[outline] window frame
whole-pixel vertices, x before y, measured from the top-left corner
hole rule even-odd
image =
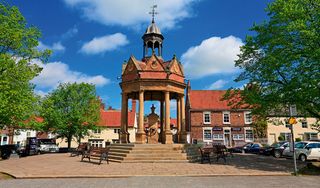
[[[212,140],[224,140],[224,134],[212,134]],[[218,135],[216,138],[215,135]]]
[[[244,120],[245,124],[252,124],[253,120],[252,122],[252,115],[251,111],[247,111],[245,112],[244,113]],[[247,115],[251,115],[251,119],[250,117],[251,121],[247,121]]]
[[[94,135],[95,134],[101,134],[102,130],[101,132],[101,129],[96,129],[92,131]]]
[[[89,143],[90,141],[90,146],[95,147],[103,147],[103,140],[90,140]]]
[[[254,137],[253,130],[251,129],[245,129],[245,133],[244,134],[245,138],[245,142],[253,142],[254,141]],[[247,131],[251,131],[250,135],[251,134],[252,135],[251,138],[248,138],[247,134],[248,136]]]
[[[245,139],[244,136],[245,138],[244,134],[233,134],[232,137],[233,140],[245,140]],[[241,139],[241,137],[242,137],[242,138]]]
[[[302,121],[301,123],[301,127],[304,128],[308,128],[308,122],[306,121]]]
[[[212,132],[212,128],[210,127],[204,127],[203,130],[203,134],[202,132],[203,137],[203,141],[206,142],[210,141],[211,143],[212,139],[212,134],[213,136]],[[210,139],[207,139],[205,135],[208,133],[205,134],[205,131],[210,131]]]
[[[231,118],[230,111],[224,111],[223,110],[222,115],[223,124],[231,124]],[[230,120],[226,122],[225,119],[225,115],[228,115],[228,120]]]
[[[211,124],[211,112],[209,111],[204,111],[203,114],[203,124],[207,124],[205,125],[210,124]],[[206,120],[206,115],[208,115],[209,119],[208,123]]]
[[[120,128],[114,128],[114,134],[119,134],[120,132]]]

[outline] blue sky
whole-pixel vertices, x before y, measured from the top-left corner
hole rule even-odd
[[[79,81],[92,83],[96,84],[98,94],[109,107],[120,108],[121,104],[119,81],[117,77],[121,76],[121,67],[123,62],[133,55],[138,59],[142,59],[142,35],[151,21],[151,17],[148,13],[154,3],[158,5],[155,21],[164,36],[163,57],[166,61],[171,59],[175,53],[185,67],[186,79],[191,80],[192,89],[227,89],[231,87],[240,87],[244,84],[232,82],[239,72],[234,66],[234,61],[239,51],[239,46],[243,44],[246,35],[255,34],[248,30],[255,23],[260,23],[268,18],[264,10],[271,0],[116,0],[52,0],[48,1],[38,0],[23,1],[19,0],[11,0],[7,2],[18,7],[30,25],[34,25],[40,29],[43,35],[40,41],[39,49],[49,48],[53,50],[53,54],[48,63],[44,65],[38,62],[44,68],[42,73],[32,81],[37,85],[36,92],[43,95],[56,87],[58,83]]]

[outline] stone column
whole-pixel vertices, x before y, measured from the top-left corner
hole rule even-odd
[[[185,105],[184,96],[183,94],[180,98],[181,108],[181,125],[180,140],[181,143],[186,143],[187,139],[186,127],[184,126],[186,126],[185,117]]]
[[[139,120],[138,129],[136,135],[136,143],[140,144],[144,144],[146,141],[146,137],[144,129],[144,92],[142,89],[139,93]]]
[[[164,104],[162,98],[160,101],[160,130],[161,132],[159,138],[160,138],[160,142],[164,144],[163,139],[164,141],[164,129],[165,131],[164,126]]]
[[[165,144],[173,144],[172,135],[170,128],[170,93],[171,92],[167,91],[165,93],[165,114],[166,112],[165,117]]]
[[[129,139],[128,138],[127,126],[128,118],[128,98],[126,93],[122,93],[122,100],[121,115],[121,119],[120,136],[120,142],[123,143],[128,143]]]
[[[180,142],[181,125],[181,110],[180,97],[178,97],[177,100],[177,128],[178,142]]]

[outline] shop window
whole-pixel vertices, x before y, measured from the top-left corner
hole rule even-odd
[[[223,140],[223,134],[213,134],[212,136],[213,140]]]
[[[211,124],[211,112],[204,112],[203,115],[203,123],[206,124]]]
[[[253,141],[253,130],[245,130],[245,140],[248,142]]]
[[[318,133],[305,133],[305,140],[309,141],[310,140],[318,140]]]
[[[230,124],[230,112],[223,112],[223,123],[226,124]]]
[[[244,134],[233,134],[233,140],[244,140]]]
[[[284,141],[291,141],[291,133],[280,133],[280,137],[281,135],[284,139]]]
[[[206,141],[211,141],[212,139],[212,132],[211,128],[209,129],[204,129],[203,132],[203,140]]]

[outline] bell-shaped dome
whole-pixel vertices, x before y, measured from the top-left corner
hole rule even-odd
[[[162,35],[160,30],[154,22],[152,22],[148,27],[146,30],[145,34],[157,34]]]

